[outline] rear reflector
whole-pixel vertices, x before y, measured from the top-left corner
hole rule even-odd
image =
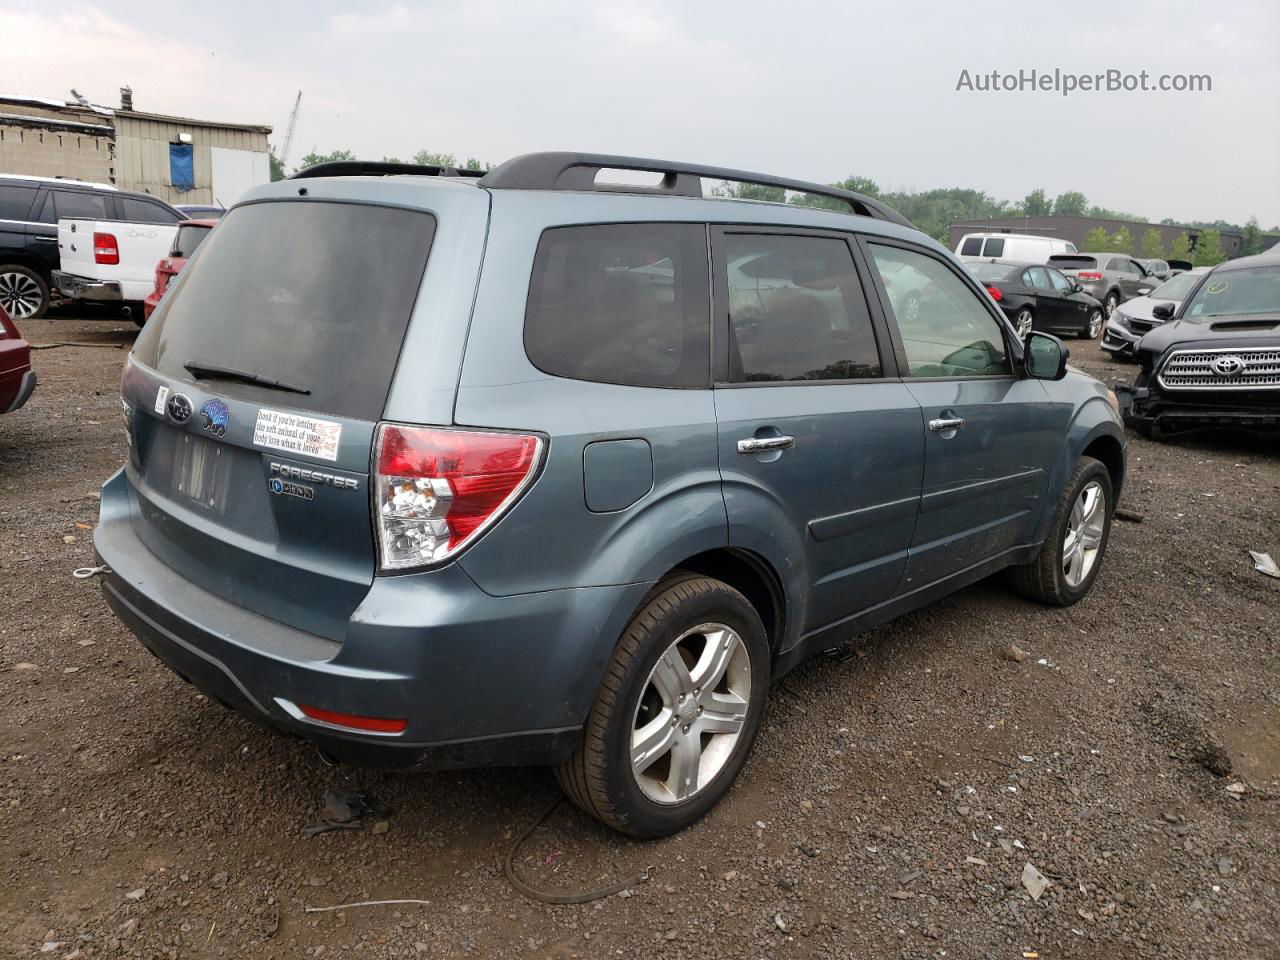
[[[102,265],[118,265],[120,261],[117,239],[112,234],[95,231],[93,241],[95,263]]]
[[[380,569],[407,570],[445,561],[474,540],[518,499],[537,471],[542,456],[542,439],[533,435],[380,424],[375,449],[376,521],[379,533]]]
[[[333,725],[351,729],[382,733],[401,733],[407,728],[407,719],[379,718],[353,715],[300,704],[298,708],[308,718]]]

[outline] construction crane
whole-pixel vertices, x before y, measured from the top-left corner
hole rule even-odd
[[[284,168],[288,158],[294,137],[296,125],[302,94],[299,90],[289,120],[285,137],[281,151],[278,157],[281,167]]]

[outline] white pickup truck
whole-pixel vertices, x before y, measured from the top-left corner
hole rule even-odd
[[[157,263],[169,254],[177,229],[175,224],[132,222],[75,218],[65,218],[58,221],[58,243],[61,268],[52,272],[54,285],[63,296],[72,300],[115,301],[122,304],[127,315],[135,315],[141,323],[142,316],[141,303],[154,287]]]

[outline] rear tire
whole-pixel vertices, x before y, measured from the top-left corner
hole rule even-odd
[[[1033,562],[1010,568],[1010,578],[1016,590],[1025,596],[1054,606],[1069,606],[1086,597],[1101,568],[1109,536],[1114,505],[1110,475],[1101,461],[1088,457],[1081,457],[1064,488],[1039,555]]]
[[[1015,329],[1020,340],[1025,341],[1034,328],[1034,314],[1029,308],[1023,307],[1017,313],[1014,320]]]
[[[747,599],[730,585],[712,578],[688,575],[660,583],[624,632],[607,667],[585,727],[583,743],[568,760],[554,768],[558,783],[575,805],[607,825],[634,837],[651,838],[674,834],[702,818],[731,787],[749,753],[763,717],[768,691],[771,653],[762,621]]]
[[[38,272],[19,264],[2,264],[0,268],[0,306],[15,320],[25,320],[38,319],[44,316],[50,306],[50,289],[48,284]]]

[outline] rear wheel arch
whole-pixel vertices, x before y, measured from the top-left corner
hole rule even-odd
[[[659,581],[659,587],[672,580],[695,575],[721,580],[741,593],[757,611],[764,625],[771,650],[776,652],[781,648],[786,626],[786,597],[780,578],[767,560],[749,551],[730,548],[707,550],[687,558],[668,571]]]

